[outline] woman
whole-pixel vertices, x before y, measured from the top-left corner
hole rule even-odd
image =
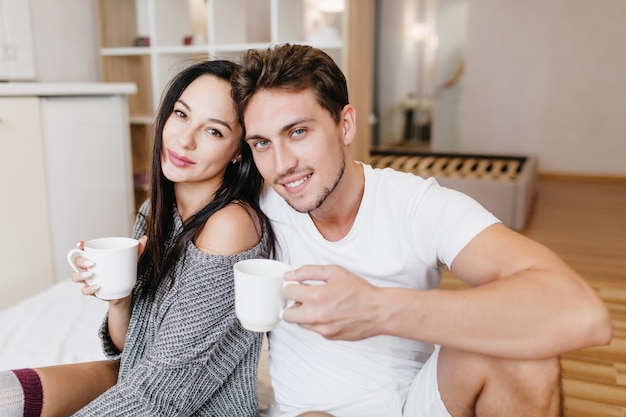
[[[253,163],[249,147],[243,141],[244,132],[230,95],[230,78],[236,65],[227,61],[209,61],[193,65],[179,73],[168,86],[156,117],[152,166],[150,199],[141,206],[134,228],[134,237],[140,239],[142,250],[138,266],[138,282],[132,296],[109,302],[109,310],[100,331],[105,353],[110,360],[120,360],[117,383],[77,412],[77,416],[121,415],[128,416],[159,415],[256,416],[258,407],[256,391],[257,369],[263,334],[245,331],[234,316],[233,264],[241,259],[270,256],[273,250],[274,239],[268,220],[259,209],[258,202],[262,180]],[[73,274],[74,281],[85,283],[82,293],[95,294],[98,288],[86,284],[85,279],[89,277],[89,260],[79,257],[75,263],[84,270]],[[36,370],[44,388],[43,413],[52,412],[52,403],[47,403],[47,390],[57,378],[44,368]]]

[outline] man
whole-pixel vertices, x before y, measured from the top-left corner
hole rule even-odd
[[[284,277],[303,284],[285,286],[284,295],[296,303],[284,311],[283,320],[269,335],[271,376],[275,393],[276,415],[292,416],[311,411],[324,411],[336,416],[560,416],[560,370],[557,355],[566,351],[608,343],[612,330],[608,310],[583,279],[547,248],[505,227],[479,204],[463,194],[439,186],[436,181],[388,169],[380,170],[351,160],[348,148],[355,137],[356,111],[349,103],[345,78],[334,62],[324,52],[304,45],[283,45],[265,50],[246,52],[235,78],[233,92],[258,169],[270,187],[263,197],[263,209],[272,221],[279,243],[279,257],[296,269]],[[472,288],[460,291],[437,290],[444,266]]]

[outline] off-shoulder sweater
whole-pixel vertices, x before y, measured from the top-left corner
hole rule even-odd
[[[258,245],[242,253],[230,256],[211,255],[201,251],[190,243],[174,269],[175,278],[173,286],[161,285],[153,302],[135,290],[131,317],[123,352],[117,351],[109,336],[106,316],[100,331],[104,351],[108,358],[121,360],[117,384],[79,411],[75,416],[208,416],[241,417],[257,415],[258,401],[256,392],[257,370],[263,335],[243,329],[235,315],[233,266],[238,260],[268,256],[268,237],[266,231]],[[137,239],[145,234],[146,222],[141,213],[135,223],[133,235]],[[167,244],[171,245],[175,236],[182,230],[182,222],[176,213],[174,234]],[[139,211],[145,215],[150,208],[145,202]]]

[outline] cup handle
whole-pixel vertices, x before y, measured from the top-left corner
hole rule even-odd
[[[75,264],[75,259],[78,257],[84,257],[85,255],[83,251],[79,249],[75,248],[69,251],[66,257],[68,263],[72,269],[76,272],[81,272]]]
[[[288,308],[292,306],[295,302],[294,300],[285,300],[285,306],[280,310],[279,315],[279,319],[282,320],[283,316],[283,312]],[[283,284],[283,288],[284,288],[289,285],[295,285],[293,284],[301,285],[301,283],[297,281],[285,281]]]

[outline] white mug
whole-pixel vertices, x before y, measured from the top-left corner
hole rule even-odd
[[[288,264],[279,261],[268,259],[248,259],[235,263],[234,268],[235,290],[235,312],[243,327],[249,330],[257,332],[265,332],[273,330],[281,317],[283,309],[288,305],[282,294],[282,290],[285,282],[283,277],[284,273],[292,269]]]
[[[119,299],[128,296],[134,288],[137,278],[138,246],[138,240],[124,237],[105,237],[91,240],[84,242],[84,251],[76,248],[69,251],[67,255],[67,260],[72,269],[78,272],[80,271],[75,264],[75,259],[80,256],[93,261],[95,265],[89,269],[94,274],[86,280],[89,285],[100,285],[99,289],[95,295],[99,298],[105,300]]]

